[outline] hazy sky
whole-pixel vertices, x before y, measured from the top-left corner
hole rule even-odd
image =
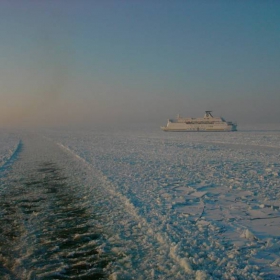
[[[137,0],[36,0],[30,1],[0,0],[0,126],[13,125],[45,125],[90,124],[132,122],[150,122],[162,125],[166,123],[166,119],[174,117],[179,113],[187,117],[199,117],[207,110],[214,110],[213,114],[242,124],[251,122],[280,123],[280,1],[266,0],[239,1],[227,0],[191,0]]]

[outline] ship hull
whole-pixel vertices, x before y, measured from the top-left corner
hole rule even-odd
[[[208,128],[210,129],[204,128],[199,128],[195,129],[191,128],[184,128],[178,129],[180,128],[161,127],[162,130],[166,132],[232,132],[237,131],[236,129],[232,128]]]

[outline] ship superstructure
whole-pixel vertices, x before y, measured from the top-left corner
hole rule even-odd
[[[212,131],[216,132],[221,131],[237,131],[237,124],[232,122],[229,122],[225,120],[221,117],[215,117],[210,113],[213,111],[205,111],[205,114],[203,118],[182,118],[179,114],[175,120],[170,119],[169,118],[166,126],[160,128],[164,131],[178,132],[199,131]]]

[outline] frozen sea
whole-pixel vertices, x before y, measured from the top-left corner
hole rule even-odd
[[[280,130],[262,130],[252,129],[219,133],[165,133],[156,127],[142,128],[136,129],[103,130],[97,129],[47,129],[34,132],[0,130],[0,279],[197,279],[280,279]]]

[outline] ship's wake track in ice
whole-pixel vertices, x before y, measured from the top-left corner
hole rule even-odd
[[[88,205],[84,198],[76,194],[75,183],[59,165],[56,161],[55,155],[64,155],[45,141],[43,151],[38,144],[38,138],[31,141],[21,142],[18,154],[22,148],[21,158],[13,166],[6,181],[7,186],[0,198],[1,207],[0,218],[0,252],[0,279],[107,279],[105,271],[114,258],[106,253],[104,236],[99,226],[100,218]]]

